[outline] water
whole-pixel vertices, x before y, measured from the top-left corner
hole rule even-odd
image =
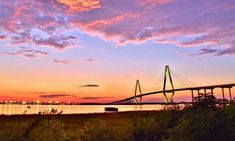
[[[137,111],[154,110],[158,110],[162,109],[162,106],[160,105],[27,105],[9,104],[0,104],[0,114],[3,115],[9,115],[26,114],[37,114],[40,112],[47,111],[51,111],[52,107],[53,108],[58,110],[58,112],[63,111],[62,115],[63,114],[73,114],[92,113],[101,113],[105,112],[104,109],[106,107],[115,107],[119,109],[119,111]]]

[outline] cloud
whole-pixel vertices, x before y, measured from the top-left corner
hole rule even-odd
[[[0,54],[10,55],[17,56],[21,56],[33,58],[32,57],[47,56],[48,54],[48,53],[43,51],[30,49],[24,49],[14,52],[0,52]]]
[[[40,98],[54,98],[67,97],[71,96],[73,95],[61,94],[42,94],[44,95],[39,95]]]
[[[85,61],[88,62],[95,62],[97,60],[90,58],[89,58]]]
[[[79,85],[79,87],[88,88],[89,87],[90,88],[94,88],[101,87],[99,85],[95,84],[87,84],[83,85]]]
[[[0,35],[0,40],[8,38],[4,35]]]
[[[73,18],[74,22],[76,21],[76,26],[81,28],[89,34],[96,35],[107,40],[113,41],[121,45],[131,43],[141,43],[150,40],[158,42],[163,41],[172,43],[181,46],[195,47],[196,46],[211,46],[215,45],[220,47],[221,51],[218,55],[224,55],[228,54],[232,55],[235,47],[233,43],[235,40],[235,15],[231,13],[235,13],[235,1],[227,0],[222,1],[218,0],[199,0],[195,1],[183,0],[178,1],[176,0],[164,0],[166,1],[154,0],[141,1],[135,0],[125,1],[125,5],[128,5],[128,8],[121,4],[122,0],[109,2],[104,1],[101,8],[97,9],[93,16],[88,13],[83,13],[76,16],[80,19]],[[110,14],[103,14],[108,13]]]
[[[69,64],[71,62],[67,60],[59,60],[55,59],[52,61],[56,63]]]
[[[88,96],[90,97],[83,97],[79,99],[88,100],[92,100],[105,99],[111,99],[115,97],[96,97],[90,96],[92,97]]]
[[[70,46],[72,46],[75,44],[71,41],[77,39],[76,37],[72,36],[52,36],[46,39],[41,39],[43,38],[38,39],[34,39],[35,44],[37,45],[41,45],[52,46],[58,49],[63,49]]]
[[[200,50],[201,52],[195,55],[213,54],[215,56],[230,55],[235,55],[235,48],[234,47],[230,47],[226,49],[221,49],[223,50],[219,49],[205,48],[204,48]]]
[[[226,49],[225,49],[221,51],[217,52],[217,56],[226,55],[226,54],[231,55],[235,55],[235,47],[231,47]],[[235,46],[235,44],[233,44],[234,46]]]
[[[200,50],[200,53],[196,54],[192,54],[194,55],[198,55],[211,54],[215,54],[220,51],[218,50],[220,49],[214,49],[204,48]]]
[[[23,1],[19,0],[11,0],[7,1],[0,1],[0,28],[6,35],[12,44],[27,44],[33,46],[39,46],[37,45],[52,47],[58,49],[63,49],[67,47],[71,47],[73,44],[73,40],[77,39],[76,37],[72,37],[68,33],[70,28],[68,18],[66,15],[66,8],[61,4],[54,0],[46,0],[42,1],[32,0],[27,0]]]
[[[235,1],[231,0],[195,0],[193,1],[187,0],[101,0],[32,0],[9,0],[0,2],[0,28],[6,37],[2,37],[1,40],[10,40],[12,44],[25,44],[45,46],[62,50],[71,47],[78,46],[76,41],[81,38],[75,36],[71,38],[71,31],[81,32],[90,35],[94,35],[108,41],[114,42],[120,45],[129,44],[136,44],[145,42],[148,40],[155,42],[163,43],[160,41],[169,42],[181,46],[193,47],[202,46],[218,46],[219,50],[212,53],[208,50],[203,52],[204,54],[231,55],[235,55],[235,13]]]
[[[87,11],[98,8],[102,5],[101,4],[100,0],[58,0],[56,1],[66,6],[69,10],[73,12],[74,11]]]

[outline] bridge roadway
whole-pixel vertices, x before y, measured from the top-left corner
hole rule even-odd
[[[232,84],[225,84],[217,85],[203,86],[195,87],[181,88],[169,90],[165,90],[166,93],[172,92],[183,91],[189,90],[191,91],[204,89],[205,90],[212,90],[216,88],[231,88],[235,86],[235,83],[230,83]],[[115,104],[125,102],[131,100],[135,98],[142,97],[155,94],[163,93],[165,91],[154,91],[156,92],[151,92],[145,93],[135,96],[134,96],[120,100],[112,102],[111,104]]]

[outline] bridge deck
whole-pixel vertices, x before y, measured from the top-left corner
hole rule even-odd
[[[196,87],[180,88],[172,90],[166,90],[165,92],[167,93],[172,92],[180,91],[193,90],[209,89],[222,88],[231,88],[235,86],[235,83],[230,83],[232,84],[223,84],[219,85],[203,86]],[[150,92],[142,94],[135,96],[134,96],[127,98],[117,101],[111,103],[119,103],[134,99],[135,98],[142,97],[144,96],[156,94],[163,93],[164,91],[156,91],[154,92]]]

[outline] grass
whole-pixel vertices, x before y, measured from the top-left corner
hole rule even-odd
[[[189,109],[182,111],[157,111],[135,112],[108,113],[100,114],[89,114],[67,115],[26,115],[4,116],[0,116],[0,141],[23,141],[27,140],[32,141],[213,141],[233,141],[235,137],[235,106],[232,106],[225,110],[193,109]]]

